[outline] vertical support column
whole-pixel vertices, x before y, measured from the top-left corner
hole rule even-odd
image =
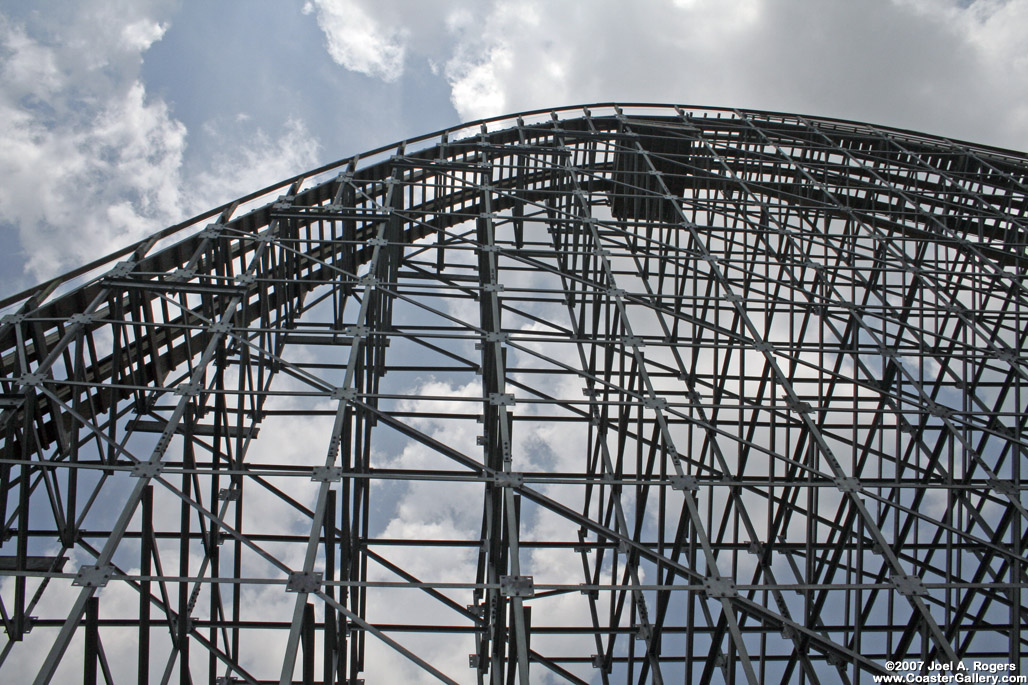
[[[138,655],[137,682],[141,685],[147,685],[149,681],[149,665],[151,614],[151,581],[143,579],[140,584],[139,606]],[[140,549],[140,576],[148,576],[152,575],[153,543],[153,486],[148,486],[144,491],[142,498],[141,534]]]
[[[85,620],[84,659],[83,668],[83,685],[97,685],[97,670],[99,658],[99,637],[98,626],[99,620],[98,613],[99,598],[93,597],[86,603]]]
[[[345,217],[340,220],[342,245],[340,249],[342,253],[341,262],[341,267],[344,272],[355,275],[357,271],[356,254],[357,247],[356,243],[357,237],[355,213],[356,213],[356,192],[350,180],[350,174],[346,173],[341,180],[341,185],[338,195]],[[338,291],[336,305],[334,313],[336,327],[342,329],[346,302],[352,294],[353,286],[347,281],[337,287]]]
[[[605,287],[613,312],[611,333],[620,333],[625,352],[632,360],[633,368],[638,370],[639,392],[644,394],[644,404],[651,404],[661,427],[661,437],[673,453],[674,448],[665,424],[661,420],[660,404],[648,375],[641,350],[641,340],[634,335],[625,304],[624,292],[618,289],[614,271],[610,264],[591,209],[589,198],[579,181],[579,172],[573,165],[574,157],[568,150],[562,170],[567,179],[570,193],[566,208],[554,208],[550,214],[555,219],[563,212],[567,224],[559,230],[553,222],[551,230],[555,250],[564,273],[589,272],[591,262],[595,267],[594,279]],[[646,668],[652,669],[653,683],[663,683],[659,658],[660,636],[653,630],[645,597],[640,590],[633,589],[631,596],[632,623],[638,619],[639,636],[646,644]],[[638,541],[639,531],[630,530],[622,501],[620,488],[611,487],[609,504],[616,523],[615,529],[626,540]],[[605,478],[616,476],[617,470],[607,445],[605,424],[594,414],[598,426],[596,443]],[[626,548],[626,569],[633,585],[641,585],[638,556]],[[567,303],[573,320],[576,300],[568,292]],[[635,641],[629,644],[629,665],[633,669]],[[558,133],[554,138],[566,149],[563,135]],[[583,252],[580,269],[576,264],[577,252]],[[573,260],[568,264],[562,252],[570,252]],[[583,287],[583,315],[586,301]],[[594,404],[592,412],[598,411]]]
[[[27,386],[24,404],[24,424],[22,434],[22,445],[21,462],[19,466],[20,478],[16,553],[17,557],[17,570],[25,571],[28,549],[29,516],[30,510],[30,465],[33,446],[35,444],[33,418],[36,412],[37,399],[34,390]],[[13,642],[23,639],[26,628],[25,604],[26,600],[26,577],[20,573],[15,580],[14,632],[11,638]]]
[[[189,653],[190,612],[189,605],[189,581],[183,580],[178,583],[178,618],[176,632],[176,646],[179,657],[179,677],[180,685],[191,685],[192,681],[190,670]],[[183,578],[189,577],[191,509],[186,500],[192,496],[192,482],[189,473],[182,473],[182,490],[183,496],[180,513],[180,524],[179,575]],[[184,445],[184,462],[188,465],[191,461],[192,446],[189,427],[192,422],[193,410],[191,406],[186,409],[185,423],[187,428]]]
[[[324,467],[333,467],[339,458],[344,435],[347,431],[352,417],[351,402],[355,401],[358,393],[357,386],[361,360],[370,345],[382,340],[381,336],[372,334],[388,331],[390,326],[391,303],[378,286],[381,282],[390,283],[395,281],[403,254],[402,234],[403,220],[397,211],[403,207],[402,200],[401,168],[397,166],[387,183],[384,202],[390,209],[389,217],[379,225],[375,238],[368,242],[373,251],[369,263],[369,275],[375,276],[364,281],[366,290],[352,330],[353,340],[342,385],[337,390],[339,398],[331,436],[324,463]],[[279,681],[283,685],[291,682],[300,643],[304,611],[310,591],[299,591],[296,598]],[[320,486],[308,537],[302,572],[312,574],[327,511],[331,484],[327,479]],[[368,504],[365,489],[362,504],[366,526]],[[350,664],[352,674],[361,665],[355,658]],[[348,502],[343,507],[355,506],[356,502]],[[363,616],[363,605],[356,613]],[[319,588],[317,594],[324,595]],[[364,567],[360,571],[363,578]]]
[[[326,595],[331,599],[335,599],[335,589],[331,582],[335,580],[336,570],[336,544],[337,538],[335,525],[337,493],[332,489],[328,494],[328,499],[324,524],[325,570],[325,579],[328,584],[325,588]],[[329,602],[325,606],[323,658],[323,685],[335,685],[337,639],[336,634],[336,609]]]
[[[38,685],[49,683],[75,632],[88,602],[96,592],[96,586],[82,588],[34,681]],[[212,325],[211,334],[191,373],[187,384],[197,388],[202,388],[206,372],[224,338],[229,332],[233,318],[241,303],[242,296],[237,294],[227,300]],[[147,475],[139,478],[129,494],[94,565],[100,567],[110,564],[128,528],[145,490],[149,485],[151,476]],[[186,412],[191,407],[191,398],[184,393],[175,406],[162,433],[149,458],[145,463],[154,471],[158,471],[168,448]],[[251,273],[257,268],[269,242],[261,241],[252,253],[247,272]],[[102,292],[85,311],[91,312],[102,302],[106,295]],[[48,370],[56,360],[56,352],[52,350],[43,367]],[[68,328],[63,340],[68,340],[81,324],[73,323]],[[273,236],[279,228],[273,222],[270,232]],[[140,248],[140,253],[148,247],[156,238]],[[199,259],[199,252],[193,259]]]
[[[314,655],[315,641],[315,622],[314,605],[311,603],[306,603],[304,610],[303,623],[301,631],[301,637],[303,656],[302,671],[303,685],[313,685],[314,681],[315,665]]]
[[[488,548],[487,583],[503,585],[505,576],[520,577],[519,525],[513,487],[516,479],[512,473],[512,440],[511,436],[513,396],[505,393],[506,355],[501,319],[500,291],[492,200],[491,165],[482,171],[482,214],[477,220],[476,237],[479,244],[480,324],[483,332],[482,353],[484,450],[484,459],[489,470],[510,474],[499,482],[486,484],[484,541]],[[494,640],[490,657],[492,682],[503,683],[505,667],[507,683],[513,683],[515,667],[508,660],[514,657],[519,682],[523,685],[529,684],[529,660],[527,627],[522,596],[517,592],[508,597],[496,589],[489,589],[485,608],[487,623],[491,623]],[[509,598],[513,631],[508,634],[505,625],[505,604]],[[505,659],[506,644],[509,644],[511,654]],[[485,654],[479,653],[480,670]]]

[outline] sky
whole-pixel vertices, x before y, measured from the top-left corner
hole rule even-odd
[[[32,3],[0,1],[0,242],[0,296],[11,294],[264,185],[374,147],[478,118],[536,108],[606,101],[664,102],[777,110],[873,122],[1028,151],[1028,53],[1022,42],[1028,23],[1028,0],[648,0],[640,2],[546,0],[439,0],[434,2],[350,0],[181,2],[176,0],[42,0]]]
[[[475,119],[537,108],[601,102],[658,102],[777,110],[870,122],[1028,151],[1028,55],[1023,38],[1028,27],[1028,0],[589,0],[384,2],[368,0],[224,0],[188,3],[171,0],[40,0],[31,3],[0,0],[0,282],[2,298],[232,199],[305,170],[390,143]],[[411,513],[391,520],[389,533],[415,535],[411,527],[433,507],[451,506],[446,499],[415,493],[401,502]],[[442,387],[426,383],[416,395],[480,396],[481,386]],[[268,459],[283,460],[315,448],[272,442]],[[393,465],[423,467],[431,457],[407,445]],[[471,454],[475,435],[445,436]],[[455,511],[442,518],[458,524],[478,512]],[[313,424],[303,433],[316,443],[326,430]],[[420,427],[441,439],[445,425]],[[285,517],[268,508],[266,525]]]

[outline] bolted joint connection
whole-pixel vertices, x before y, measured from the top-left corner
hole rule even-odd
[[[500,594],[506,597],[530,597],[534,596],[534,580],[533,576],[500,576]]]

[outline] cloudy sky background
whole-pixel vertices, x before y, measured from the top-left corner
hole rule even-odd
[[[250,191],[311,168],[389,143],[482,117],[535,108],[608,101],[667,102],[779,110],[873,122],[1028,151],[1028,0],[641,0],[633,3],[598,0],[379,2],[368,0],[222,0],[204,3],[169,0],[82,0],[76,2],[0,0],[0,296],[8,295]],[[414,513],[397,516],[389,533],[415,535],[415,529],[395,530],[446,502],[417,490],[403,501]],[[416,395],[479,395],[481,387],[426,385]],[[412,448],[395,457],[395,466],[422,466],[431,456]],[[310,444],[291,445],[295,454],[320,453],[324,431],[311,428]],[[451,435],[447,440],[473,454],[474,434]],[[275,459],[285,458],[280,445],[271,444]],[[452,650],[454,660],[466,660],[466,651]],[[466,512],[447,513],[456,525]],[[283,512],[268,509],[268,522]],[[443,427],[425,425],[431,435]]]
[[[11,294],[246,192],[325,162],[468,120],[533,108],[602,101],[646,101],[772,109],[869,121],[1023,150],[1028,148],[1028,53],[1022,40],[1028,25],[1028,0],[649,0],[634,3],[614,2],[440,0],[432,3],[355,0],[178,2],[174,0],[103,0],[19,2],[0,2],[0,240],[0,295]]]

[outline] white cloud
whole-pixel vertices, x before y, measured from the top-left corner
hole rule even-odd
[[[511,50],[502,46],[496,46],[491,49],[482,61],[478,62],[456,58],[447,65],[445,72],[450,81],[452,90],[451,99],[456,109],[467,119],[482,118],[496,112],[507,111],[508,97],[501,85],[503,81],[502,74],[511,69],[515,62]]]
[[[445,66],[444,73],[451,86],[451,99],[458,112],[467,120],[508,111],[508,103],[512,95],[509,86],[526,58],[533,60],[543,57],[551,67],[534,74],[534,78],[521,84],[520,88],[531,89],[530,82],[552,78],[555,69],[560,72],[559,62],[552,59],[551,46],[543,46],[526,56],[519,44],[527,36],[539,35],[540,15],[531,4],[496,5],[488,17],[473,17],[463,11],[451,16],[447,27],[456,38],[455,49]]]
[[[129,50],[145,51],[155,42],[161,39],[167,29],[168,25],[144,20],[127,25],[122,30],[122,40]]]
[[[406,30],[389,27],[378,21],[355,0],[315,0],[304,5],[304,12],[309,13],[316,10],[318,24],[326,35],[328,51],[333,60],[346,68],[369,76],[381,78],[386,81],[394,81],[402,75],[406,48]]]
[[[978,0],[970,5],[952,0],[870,0],[860,3],[765,0],[726,3],[715,0],[664,0],[633,4],[518,1],[479,3],[450,0],[400,14],[391,5],[361,0],[332,3],[316,3],[333,57],[353,70],[395,78],[400,72],[379,66],[404,45],[408,64],[422,59],[449,81],[451,101],[463,120],[544,107],[603,101],[667,102],[780,110],[869,121],[1028,150],[1028,90],[1010,86],[1028,78],[1028,66],[1022,38],[1028,23],[1028,0]],[[334,45],[343,40],[369,47],[366,66],[336,56]],[[323,21],[326,6],[348,9],[349,23]]]
[[[317,140],[301,119],[288,119],[278,138],[272,138],[259,128],[248,141],[246,146],[223,151],[206,163],[207,168],[188,180],[192,198],[191,207],[196,212],[221,204],[306,170],[315,165],[319,148]],[[209,132],[217,137],[221,134],[218,126],[213,126]],[[247,122],[246,118],[236,121],[233,125],[243,125]]]
[[[290,120],[276,139],[257,128],[245,150],[217,155],[197,173],[186,173],[182,166],[188,138],[186,128],[163,99],[148,92],[141,77],[142,53],[163,36],[169,25],[155,18],[160,9],[142,2],[121,7],[94,2],[78,4],[63,15],[35,15],[33,24],[16,23],[0,14],[0,176],[0,217],[15,227],[27,256],[25,270],[34,280],[49,277],[103,255],[230,198],[313,166],[318,145],[299,119]]]
[[[25,28],[0,19],[0,45],[9,56],[0,73],[0,170],[6,182],[0,187],[0,213],[18,227],[23,247],[30,254],[25,268],[39,278],[102,253],[161,227],[177,214],[180,199],[178,170],[185,144],[185,128],[172,118],[165,102],[147,97],[143,84],[135,78],[141,51],[162,32],[143,22],[128,23],[123,31],[114,26],[65,27],[45,43],[28,34]],[[104,30],[91,42],[82,32]]]

